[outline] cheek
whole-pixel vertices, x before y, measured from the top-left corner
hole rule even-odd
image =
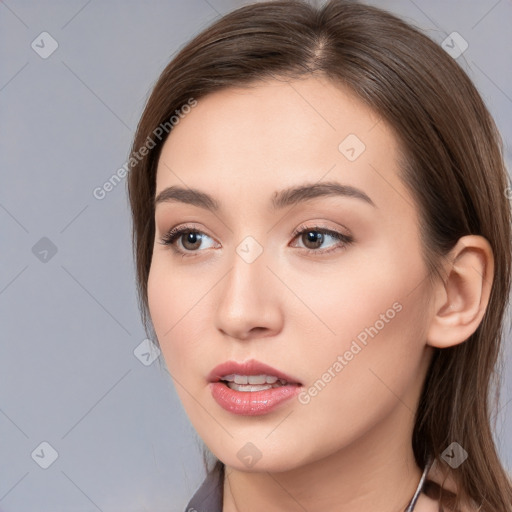
[[[406,315],[396,315],[398,307],[395,303],[405,304],[419,299],[411,293],[423,281],[426,270],[419,256],[404,258],[403,254],[390,247],[384,246],[366,254],[363,250],[354,253],[337,266],[333,266],[321,273],[308,269],[302,269],[302,273],[310,274],[312,279],[304,279],[303,275],[288,275],[288,281],[294,284],[294,292],[308,308],[311,314],[307,315],[311,322],[315,322],[317,331],[322,333],[324,340],[335,342],[351,339],[377,322],[380,329],[383,320],[387,328],[390,319],[395,324],[401,323]],[[381,320],[381,314],[386,317]]]
[[[165,274],[162,270],[162,267],[154,258],[150,268],[147,285],[148,300],[148,304],[152,322],[161,345],[164,341],[162,335],[167,330],[171,328],[173,324],[175,307],[173,296],[171,292],[173,283]]]
[[[201,361],[205,353],[205,341],[212,337],[211,333],[206,332],[206,326],[212,325],[212,321],[208,321],[213,311],[211,292],[213,288],[212,274],[208,275],[197,269],[192,272],[179,270],[167,260],[167,255],[159,255],[153,259],[148,278],[148,304],[152,322],[169,372],[181,382],[187,382],[189,387],[197,383],[197,376],[187,370],[187,365],[193,362]]]
[[[304,340],[302,357],[307,359],[305,390],[296,413],[296,434],[318,454],[322,449],[327,454],[360,436],[383,420],[396,407],[402,410],[403,417],[407,418],[416,407],[415,398],[423,361],[424,309],[426,291],[421,285],[411,292],[410,278],[395,271],[393,280],[387,279],[386,275],[373,275],[371,280],[360,281],[354,278],[346,288],[348,295],[341,298],[339,292],[324,293],[325,304],[335,303],[337,307],[326,306],[322,309],[323,319],[336,333],[325,336],[318,346],[313,347],[308,339]],[[315,429],[301,430],[301,425],[307,424],[311,417],[315,417]],[[282,435],[294,436],[289,432]]]
[[[171,375],[175,375],[175,371],[179,368],[178,362],[187,357],[185,352],[187,348],[192,346],[188,343],[180,343],[180,330],[186,322],[188,310],[193,299],[197,302],[197,297],[191,297],[190,290],[192,286],[187,287],[177,272],[171,272],[161,258],[153,258],[148,279],[148,304],[152,322],[165,360]]]
[[[327,425],[335,418],[351,418],[350,422],[344,426],[355,435],[382,419],[390,410],[401,402],[412,411],[416,406],[414,396],[422,366],[424,352],[423,301],[418,289],[412,294],[393,302],[383,297],[369,304],[366,312],[340,314],[338,323],[333,325],[341,334],[321,351],[309,354],[310,369],[306,392],[309,396],[303,397],[303,404],[310,398],[310,410],[305,415],[314,415],[320,423]]]
[[[382,371],[389,384],[393,384],[395,378],[400,379],[401,364],[419,365],[423,351],[428,293],[424,285],[426,269],[419,253],[409,251],[409,258],[404,258],[401,249],[383,246],[381,250],[373,253],[368,259],[359,254],[352,259],[345,259],[346,266],[338,272],[326,273],[316,277],[314,287],[303,280],[296,279],[292,282],[304,284],[295,288],[296,294],[302,298],[316,318],[309,314],[311,332],[305,335],[303,349],[308,359],[308,382],[315,382],[328,369],[333,367],[339,355],[345,359],[343,370],[335,373],[344,376],[335,378],[338,382],[350,377],[352,385],[364,387],[363,382],[370,391],[378,380],[369,370]],[[312,333],[311,326],[313,322],[316,327],[316,337]]]

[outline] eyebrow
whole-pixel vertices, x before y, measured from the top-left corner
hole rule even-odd
[[[323,183],[305,184],[288,188],[274,193],[271,200],[271,205],[274,210],[282,209],[290,205],[320,197],[339,196],[359,199],[374,207],[377,207],[370,197],[360,189],[349,185],[345,185],[335,182],[321,182]],[[175,185],[167,188],[160,192],[154,201],[155,208],[159,203],[178,202],[189,204],[215,212],[220,210],[220,203],[210,195],[197,189],[180,187]]]

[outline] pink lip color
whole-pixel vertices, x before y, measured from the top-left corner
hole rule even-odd
[[[209,385],[214,398],[220,406],[226,410],[235,414],[251,416],[267,414],[283,402],[298,394],[301,386],[294,384],[290,384],[266,390],[249,392],[236,391],[231,389],[223,382],[211,382]]]
[[[228,361],[215,367],[208,376],[210,389],[213,397],[222,408],[234,414],[251,416],[269,413],[283,402],[298,394],[302,385],[293,377],[257,360],[252,359],[242,363],[234,361]],[[222,377],[230,374],[249,375],[257,375],[264,374],[277,377],[284,380],[288,384],[261,391],[237,391],[230,388],[221,381]]]

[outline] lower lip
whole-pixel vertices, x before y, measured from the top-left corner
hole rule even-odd
[[[210,386],[213,397],[222,408],[234,414],[251,416],[256,415],[262,415],[271,412],[283,402],[295,396],[299,393],[301,386],[297,385],[287,385],[271,388],[267,390],[247,392],[233,390],[225,384],[221,382],[212,382]]]

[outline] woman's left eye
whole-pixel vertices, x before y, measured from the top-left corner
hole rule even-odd
[[[300,227],[294,234],[299,240],[305,245],[305,250],[309,253],[328,253],[344,247],[353,242],[353,237],[336,231],[316,226],[307,228]],[[328,249],[317,250],[329,238],[335,241],[330,245]]]
[[[353,241],[353,237],[333,230],[323,228],[316,226],[307,228],[301,227],[293,233],[293,240],[298,239],[303,242],[304,247],[298,247],[303,249],[308,253],[327,253],[349,245]],[[184,226],[179,228],[174,228],[168,232],[165,236],[160,239],[160,243],[164,245],[171,246],[175,252],[182,254],[182,256],[194,256],[190,253],[198,252],[198,250],[207,238],[213,242],[212,238],[197,229]],[[330,244],[329,249],[321,248],[328,239],[334,240],[334,244]],[[203,248],[210,248],[214,245],[211,243]]]

